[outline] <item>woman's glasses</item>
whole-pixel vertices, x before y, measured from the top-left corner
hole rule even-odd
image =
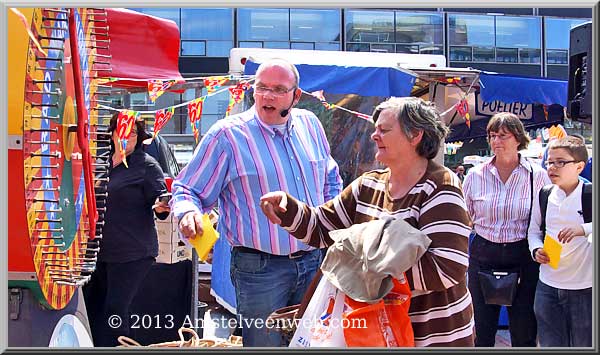
[[[506,140],[513,136],[510,134],[489,134],[487,137],[489,141],[492,141],[498,139],[502,140]]]

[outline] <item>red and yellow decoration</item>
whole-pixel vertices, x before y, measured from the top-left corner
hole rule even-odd
[[[465,122],[470,129],[470,120],[469,107],[468,102],[466,97],[462,99],[455,105],[457,111],[465,120]]]
[[[139,115],[139,112],[128,110],[124,110],[119,113],[117,121],[117,125],[116,130],[118,135],[119,141],[119,149],[122,161],[126,168],[128,167],[126,159],[126,149],[130,135],[136,120]]]
[[[165,81],[156,79],[148,81],[148,91],[149,97],[152,103],[154,103],[158,97],[159,97],[167,90],[177,82],[176,80],[169,80]]]
[[[228,75],[229,76],[215,76],[209,77],[204,79],[204,86],[205,86],[207,90],[207,94],[211,94],[222,87],[224,84],[231,80],[232,76]]]
[[[225,114],[227,117],[234,106],[242,101],[245,93],[251,86],[249,82],[239,82],[235,87],[231,87],[228,89],[230,93],[230,100]]]
[[[203,107],[203,103],[206,97],[201,97],[192,101],[188,105],[188,115],[196,143],[198,142],[200,133],[200,121],[202,113]]]
[[[96,267],[93,258],[86,260],[86,248],[93,245],[90,224],[94,214],[88,208],[88,202],[97,203],[85,190],[90,177],[83,172],[90,167],[82,156],[84,143],[91,149],[96,149],[96,129],[99,118],[91,113],[87,126],[82,125],[82,120],[76,109],[76,91],[83,88],[76,86],[76,78],[83,81],[84,106],[89,111],[97,106],[95,72],[91,64],[95,58],[94,50],[88,50],[95,44],[91,29],[93,21],[99,20],[101,11],[82,8],[18,8],[8,13],[8,27],[10,31],[8,38],[8,81],[12,85],[8,93],[8,133],[9,137],[8,162],[9,169],[8,182],[8,202],[11,207],[8,212],[8,287],[28,287],[44,307],[53,310],[63,310],[70,302],[76,289],[86,281],[81,270]],[[78,36],[70,36],[69,25],[78,29]],[[86,134],[87,141],[83,142],[77,137],[80,132]],[[72,46],[80,49],[78,57],[71,51]],[[76,60],[80,65],[80,71],[75,66]]]

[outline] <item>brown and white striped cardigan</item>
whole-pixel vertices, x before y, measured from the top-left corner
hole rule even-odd
[[[367,172],[351,183],[340,195],[320,206],[312,208],[288,195],[287,213],[280,215],[284,228],[298,239],[314,247],[327,247],[334,243],[327,233],[332,230],[347,228],[351,225],[384,218],[402,218],[428,235],[432,242],[426,253],[406,274],[413,293],[409,312],[414,330],[416,346],[468,347],[474,344],[472,303],[466,282],[466,273],[468,265],[468,237],[471,230],[469,217],[458,177],[448,169],[430,160],[424,177],[402,198],[395,200],[388,194],[389,169]]]

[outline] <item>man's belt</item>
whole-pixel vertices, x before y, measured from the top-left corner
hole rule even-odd
[[[257,254],[261,254],[266,255],[270,257],[283,257],[287,258],[294,259],[302,257],[311,253],[313,251],[300,250],[290,254],[284,255],[280,255],[272,254],[258,250],[256,249],[243,246],[236,246],[233,248],[239,251],[239,252]]]

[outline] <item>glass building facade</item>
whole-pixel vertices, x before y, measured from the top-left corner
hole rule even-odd
[[[547,77],[566,80],[568,76],[569,32],[571,27],[591,20],[592,8],[495,8],[491,9],[443,8],[414,9],[262,8],[131,8],[136,11],[175,21],[180,29],[181,40],[180,55],[180,72],[185,76],[226,74],[228,70],[228,56],[231,48],[239,47],[400,53],[440,54],[445,56],[449,67],[468,67],[505,73]],[[223,117],[228,97],[207,100],[203,118],[203,132],[218,118]],[[191,130],[184,111],[177,115],[162,132],[174,134],[190,134]],[[187,92],[180,95],[168,94],[162,99],[177,104],[201,93]],[[138,101],[140,110],[146,107],[142,98],[130,98]]]

